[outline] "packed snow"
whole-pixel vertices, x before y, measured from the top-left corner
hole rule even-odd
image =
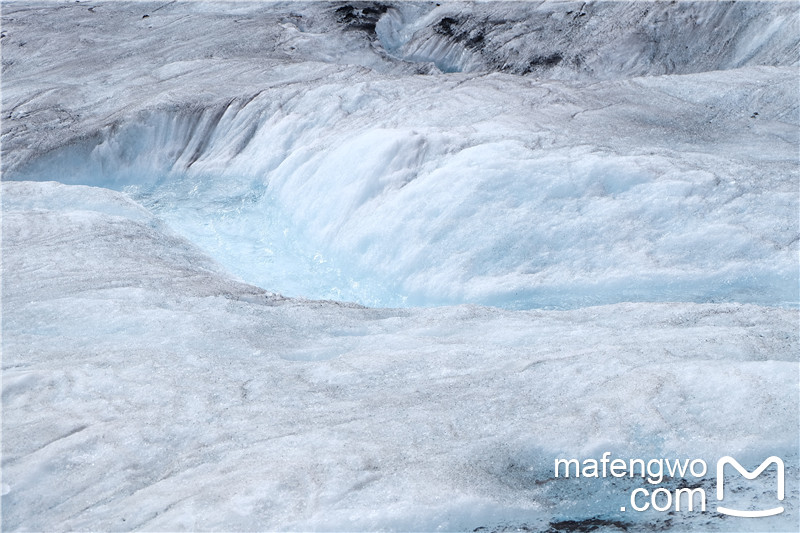
[[[793,2],[244,3],[46,2],[4,2],[2,17],[2,312],[3,392],[2,523],[4,530],[403,530],[408,531],[797,530],[800,507],[798,373],[800,75],[800,8]],[[701,481],[713,510],[716,459],[732,454],[751,470],[769,456],[780,456],[787,467],[783,514],[751,520],[697,512],[621,511],[639,480],[555,479],[553,459],[599,457],[607,449],[620,458],[703,458],[710,468]],[[774,476],[747,487],[741,479],[730,484],[745,506],[774,491]]]

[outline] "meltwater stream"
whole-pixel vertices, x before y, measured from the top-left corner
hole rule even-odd
[[[154,185],[128,185],[121,190],[164,221],[174,230],[198,246],[221,264],[229,272],[249,283],[291,297],[356,302],[363,305],[381,307],[402,307],[406,300],[395,289],[367,275],[354,273],[353,265],[331,256],[298,228],[287,215],[262,181],[242,179],[243,189],[231,186],[232,179],[224,180],[225,191],[212,191],[220,184],[212,177],[200,178],[182,175],[160,180]]]
[[[92,160],[73,156],[74,147],[22,178],[44,180],[59,173],[63,181],[122,190],[242,280],[286,296],[354,302],[373,307],[423,306],[472,303],[515,309],[570,308],[628,301],[737,302],[795,306],[797,288],[793,281],[791,212],[797,204],[780,175],[763,174],[758,182],[739,170],[734,176],[716,174],[693,158],[677,160],[661,155],[634,156],[577,149],[532,150],[517,142],[487,142],[452,153],[425,144],[437,144],[413,132],[373,130],[320,152],[301,149],[269,171],[248,174],[235,168],[216,173],[188,168],[139,178],[126,172],[117,154],[101,163],[102,173],[82,165],[69,169],[65,162]],[[116,142],[106,138],[89,152],[97,155]],[[762,187],[771,178],[773,188]]]

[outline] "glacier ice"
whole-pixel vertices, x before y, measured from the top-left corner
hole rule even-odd
[[[4,530],[532,530],[796,530],[798,526],[798,199],[800,12],[791,2],[564,2],[394,3],[54,2],[33,0],[3,4],[2,153],[2,523]],[[704,513],[620,512],[636,480],[585,482],[552,478],[554,457],[597,457],[606,449],[618,457],[734,457],[755,463],[779,454],[787,464],[786,513],[756,522]],[[700,484],[713,493],[711,473]],[[769,494],[769,477],[755,491]]]
[[[566,311],[509,311],[475,306],[423,309],[369,309],[335,303],[288,300],[232,280],[195,248],[115,192],[52,183],[4,182],[4,360],[4,469],[3,523],[7,529],[326,529],[460,530],[500,524],[608,515],[607,502],[625,494],[604,495],[605,507],[580,504],[586,487],[549,482],[552,456],[589,454],[604,447],[631,454],[711,456],[719,451],[779,454],[796,465],[796,397],[775,392],[796,390],[798,343],[794,310],[738,304],[623,304]],[[796,510],[797,485],[789,484],[787,504]],[[690,516],[682,527],[705,528]]]
[[[502,74],[412,78],[398,86],[398,78],[367,73],[340,81],[306,81],[300,94],[294,84],[207,107],[146,110],[8,172],[15,179],[51,179],[57,170],[60,181],[126,189],[245,281],[293,296],[340,299],[381,306],[475,303],[517,308],[567,308],[625,301],[732,301],[793,306],[798,301],[796,219],[796,134],[786,128],[784,103],[796,93],[796,71],[761,67],[674,77],[642,78],[579,86]]]

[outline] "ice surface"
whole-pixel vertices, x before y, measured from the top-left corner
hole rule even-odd
[[[798,530],[798,452],[798,7],[791,3],[616,3],[340,4],[3,2],[2,241],[3,392],[2,519],[3,530],[281,530],[528,531],[605,530]],[[608,449],[615,457],[670,458],[735,456],[751,468],[774,454],[787,463],[786,512],[768,520],[724,519],[714,513],[622,513],[635,480],[596,483],[553,478],[554,457],[596,457]],[[754,489],[732,482],[736,495],[752,499],[775,490],[770,476]],[[713,494],[713,471],[701,483]]]
[[[421,310],[383,310],[285,300],[227,279],[189,243],[157,229],[121,196],[100,189],[4,182],[4,286],[4,472],[3,521],[6,529],[262,529],[465,529],[502,524],[543,523],[565,516],[588,519],[603,510],[580,504],[585,487],[550,481],[552,456],[590,454],[602,448],[654,457],[747,452],[796,458],[796,397],[775,392],[796,390],[798,346],[795,311],[734,304],[624,304],[562,312],[513,312],[472,306]],[[797,487],[793,480],[785,503],[796,513]],[[559,501],[578,500],[571,512]]]
[[[680,74],[737,68],[749,64],[771,65],[797,63],[798,42],[794,36],[800,28],[795,8],[788,2],[606,2],[527,2],[507,3],[491,2],[450,2],[439,4],[399,3],[392,12],[382,19],[376,29],[382,44],[393,56],[416,62],[432,62],[443,72],[495,70],[563,79],[585,78],[610,79],[647,75]]]
[[[126,111],[118,121],[6,172],[13,179],[53,179],[125,190],[245,281],[292,296],[339,299],[377,306],[475,303],[513,308],[569,308],[626,301],[728,301],[797,306],[797,70],[793,67],[754,67],[698,74],[593,83],[566,83],[505,74],[402,77],[340,68],[318,79],[315,64],[303,71],[294,64],[271,71],[276,78],[315,74],[301,85],[286,83],[214,104]]]

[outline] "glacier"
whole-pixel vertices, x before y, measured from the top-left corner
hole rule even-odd
[[[6,530],[299,530],[532,531],[647,530],[792,531],[798,529],[798,384],[800,74],[800,8],[793,2],[105,2],[9,1],[2,5],[2,312],[3,395],[2,524]],[[782,456],[788,471],[784,514],[754,521],[710,513],[621,511],[636,480],[613,482],[553,478],[553,458],[598,456],[607,449],[617,457],[699,457],[712,467],[721,455],[732,455],[754,467],[770,455]],[[713,497],[713,471],[699,483]],[[771,495],[771,477],[756,488]]]

